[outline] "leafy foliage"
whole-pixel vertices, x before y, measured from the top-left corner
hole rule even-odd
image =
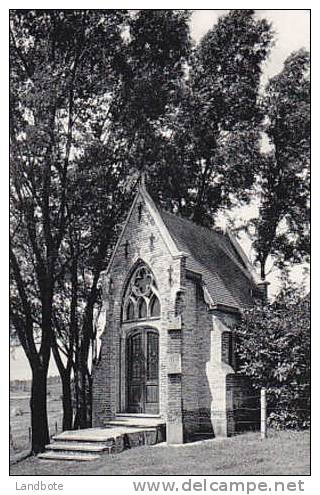
[[[265,266],[268,256],[272,256],[278,266],[283,269],[289,263],[298,263],[309,260],[310,250],[310,91],[309,70],[310,59],[309,54],[306,50],[302,49],[297,52],[291,54],[285,62],[282,72],[270,80],[266,88],[262,103],[262,109],[266,116],[265,130],[273,150],[261,160],[258,175],[261,204],[258,219],[254,222],[256,230],[254,244],[261,269],[261,277],[265,278]]]
[[[213,28],[206,34],[195,48],[192,54],[185,100],[179,116],[181,120],[180,127],[184,128],[185,151],[182,155],[186,163],[192,162],[192,189],[189,185],[189,195],[185,200],[193,218],[197,223],[212,224],[219,209],[230,206],[234,201],[244,201],[249,199],[249,192],[255,177],[255,164],[259,155],[259,125],[263,119],[258,103],[259,86],[263,62],[268,55],[272,42],[271,26],[264,20],[255,20],[253,10],[231,10],[227,15],[221,17]],[[191,150],[188,143],[191,139]]]
[[[11,57],[11,215],[12,297],[11,314],[32,368],[40,368],[44,389],[51,349],[62,379],[65,412],[68,416],[65,427],[72,428],[73,416],[70,398],[70,378],[73,371],[78,390],[76,426],[88,426],[90,422],[90,351],[95,339],[94,308],[99,299],[98,279],[108,260],[117,230],[132,197],[141,168],[155,158],[157,131],[162,116],[173,103],[189,41],[187,13],[172,11],[138,11],[134,13],[118,10],[11,10],[10,27]],[[46,430],[45,392],[40,399],[43,423],[33,428],[35,434]],[[39,438],[35,450],[43,448],[46,439]],[[36,336],[41,344],[39,354],[35,346]],[[28,352],[31,343],[33,352]]]
[[[54,354],[62,379],[69,417],[65,424],[70,426],[70,399],[67,395],[72,368],[75,364],[75,356],[87,341],[78,330],[83,318],[83,298],[91,293],[90,281],[82,281],[82,265],[86,260],[79,232],[79,219],[75,215],[75,202],[75,184],[79,184],[77,162],[88,145],[96,138],[98,122],[94,110],[97,101],[103,106],[113,92],[115,83],[118,79],[119,59],[124,41],[121,35],[126,12],[122,11],[50,10],[11,10],[10,15],[10,39],[11,75],[10,96],[11,182],[10,186],[11,214],[11,245],[10,254],[13,294],[11,308],[11,317],[33,372],[33,381],[31,401],[32,416],[33,448],[35,452],[43,449],[48,440],[48,430],[46,414],[46,379],[51,352]],[[61,344],[68,360],[65,366],[60,353]],[[70,311],[66,311],[69,304],[60,296],[69,297]],[[84,233],[87,227],[84,221],[82,225]],[[37,349],[36,340],[40,345]]]
[[[78,408],[76,426],[90,425],[91,379],[89,359],[95,340],[95,305],[100,303],[98,282],[100,274],[107,264],[115,239],[142,172],[147,172],[147,186],[160,205],[207,225],[213,224],[218,211],[239,202],[249,201],[257,171],[266,190],[257,245],[258,253],[269,228],[267,212],[275,193],[268,173],[276,173],[277,167],[261,161],[260,132],[265,112],[269,115],[269,136],[276,142],[284,164],[288,156],[291,162],[300,154],[291,152],[297,141],[296,127],[305,122],[301,101],[306,101],[307,87],[303,84],[306,59],[303,54],[287,63],[287,77],[270,83],[265,106],[257,104],[262,66],[272,45],[272,30],[268,22],[254,18],[254,10],[232,10],[217,23],[195,47],[191,43],[189,25],[190,12],[186,10],[12,10],[10,14],[10,50],[11,228],[11,313],[14,330],[18,335],[34,371],[41,374],[43,393],[36,408],[45,416],[45,379],[52,351],[63,382],[64,407],[69,414],[64,426],[70,427],[74,419],[70,404],[70,377],[74,372]],[[289,228],[301,227],[306,195],[303,191],[299,196],[300,203],[288,194],[287,209],[293,212],[288,219]],[[302,188],[301,160],[296,160],[293,187]],[[291,249],[289,236],[278,236],[272,246],[273,252],[281,243]],[[293,255],[286,254],[286,259],[293,259],[304,245],[295,243]],[[37,420],[33,426],[39,433],[46,430],[46,424]],[[298,75],[291,86],[286,83],[291,71]],[[290,88],[297,98],[292,106],[284,104],[291,97]],[[42,448],[46,440],[40,436],[36,449]],[[306,125],[304,151],[308,149]],[[281,119],[288,106],[291,113]],[[291,136],[287,149],[285,135]],[[281,127],[272,124],[282,121]]]
[[[268,420],[270,425],[279,428],[304,428],[309,426],[310,422],[310,301],[309,296],[303,296],[302,290],[296,287],[285,288],[273,302],[265,305],[258,305],[251,309],[245,309],[242,320],[237,329],[237,354],[239,358],[238,368],[240,372],[249,376],[254,387],[258,389],[264,386],[267,390]]]

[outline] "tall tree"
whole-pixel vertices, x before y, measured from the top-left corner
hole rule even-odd
[[[101,131],[101,123],[93,122],[94,139],[88,145],[84,155],[78,163],[74,197],[77,205],[75,217],[81,225],[82,232],[85,224],[90,232],[86,246],[86,268],[90,275],[90,287],[87,291],[86,305],[82,315],[82,323],[80,333],[82,337],[79,350],[80,390],[80,405],[75,426],[85,427],[91,424],[90,408],[91,402],[91,377],[88,365],[88,357],[95,338],[93,321],[94,307],[97,299],[99,278],[101,271],[106,265],[118,226],[131,201],[139,175],[156,163],[161,139],[161,122],[168,110],[177,100],[177,93],[181,79],[184,77],[183,64],[189,50],[188,12],[172,11],[141,10],[131,14],[127,21],[118,80],[109,105],[107,123],[104,119],[104,129]]]
[[[258,217],[255,223],[255,237],[254,246],[256,250],[262,279],[266,274],[266,265],[268,258],[272,257],[278,267],[283,268],[289,263],[298,263],[309,260],[310,246],[309,220],[310,212],[310,93],[309,68],[309,54],[306,50],[302,49],[288,57],[280,74],[270,79],[265,90],[262,105],[266,118],[265,131],[269,139],[272,150],[260,161],[259,174],[260,208]]]
[[[101,272],[106,266],[115,242],[115,238],[125,214],[133,197],[137,180],[131,184],[130,177],[131,169],[123,158],[123,151],[116,148],[110,148],[110,139],[106,143],[95,140],[89,144],[84,154],[76,163],[73,181],[70,185],[70,226],[66,241],[65,255],[67,260],[66,270],[64,276],[63,287],[69,286],[70,318],[66,327],[68,335],[73,335],[74,353],[74,368],[76,400],[76,414],[73,426],[83,428],[91,426],[91,399],[92,385],[91,368],[96,336],[94,321],[95,308],[99,301],[99,280]]]
[[[176,207],[184,215],[191,216],[197,223],[212,224],[219,209],[230,206],[235,200],[247,200],[255,177],[255,163],[259,155],[259,127],[263,116],[258,104],[259,89],[262,66],[268,55],[272,42],[272,33],[270,24],[265,20],[257,20],[254,15],[254,10],[232,10],[226,15],[219,18],[218,22],[200,41],[193,51],[189,66],[187,83],[183,89],[183,99],[168,130],[173,146],[169,144],[165,151],[167,160],[169,158],[172,170],[171,177],[182,185],[180,200],[176,201]],[[172,151],[174,146],[178,147],[181,159]],[[166,177],[161,185],[163,191],[166,187]]]
[[[123,68],[123,74],[111,108],[113,123],[112,129],[115,136],[121,137],[125,146],[124,150],[127,159],[133,168],[143,169],[151,175],[155,170],[155,175],[162,173],[158,169],[162,157],[162,153],[167,143],[166,136],[168,122],[172,119],[179,105],[185,84],[186,68],[191,49],[191,41],[188,21],[191,13],[186,10],[149,10],[145,9],[132,14],[129,24],[126,57],[126,62]]]
[[[46,381],[51,349],[56,341],[53,323],[54,295],[69,218],[68,205],[68,184],[74,161],[86,130],[86,122],[83,118],[96,96],[111,93],[115,81],[123,40],[121,33],[122,21],[126,14],[121,11],[112,11],[44,10],[13,10],[10,15],[10,49],[11,65],[10,108],[12,228],[10,254],[12,281],[21,311],[16,311],[17,305],[13,305],[11,311],[13,323],[17,326],[20,340],[32,368],[31,416],[32,428],[32,448],[34,452],[41,451],[49,440],[46,405]],[[33,281],[31,288],[25,275],[26,258],[31,261]],[[34,289],[40,304],[40,319],[34,315]],[[36,346],[35,327],[38,331],[40,346]]]
[[[23,281],[25,274],[23,248],[34,262],[30,266],[32,283],[17,290],[12,312],[14,316],[27,314],[22,305],[24,292],[28,299],[32,328],[29,332],[33,341],[36,330],[41,341],[45,341],[46,360],[43,367],[43,383],[46,377],[51,348],[58,367],[63,386],[64,428],[90,426],[90,397],[91,393],[90,354],[95,335],[93,318],[95,304],[99,294],[98,283],[100,274],[107,261],[117,228],[128,206],[140,171],[157,156],[153,149],[161,119],[174,99],[173,94],[183,73],[181,60],[188,51],[189,35],[186,14],[173,11],[139,11],[133,14],[120,11],[13,11],[11,20],[12,84],[11,110],[12,138],[12,252]],[[41,451],[48,438],[45,420],[45,384],[41,398],[42,422],[33,416],[33,451]],[[75,378],[77,409],[74,424],[70,388],[72,373]],[[41,277],[36,268],[39,264],[44,266],[48,285],[41,285]],[[12,287],[17,287],[18,274],[13,272]],[[33,309],[34,301],[41,314],[40,318]],[[38,382],[34,379],[34,391],[38,389]],[[15,228],[21,220],[22,231]],[[31,213],[26,217],[26,204]],[[41,201],[45,190],[46,202]],[[32,367],[35,359],[29,358]],[[36,400],[34,393],[30,402]],[[142,118],[136,113],[141,110]],[[44,307],[43,300],[49,301]]]

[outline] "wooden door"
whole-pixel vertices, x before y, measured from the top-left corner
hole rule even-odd
[[[140,329],[131,334],[127,340],[127,411],[135,413],[157,414],[159,411],[159,337],[156,331],[149,329]]]

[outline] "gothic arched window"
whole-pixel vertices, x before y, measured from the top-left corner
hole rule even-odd
[[[153,275],[149,268],[144,265],[140,265],[134,272],[129,283],[124,297],[123,312],[123,321],[130,321],[159,317],[160,317],[160,303],[156,283]]]
[[[134,317],[134,313],[135,313],[134,309],[134,305],[132,301],[129,301],[127,306],[126,315],[126,319],[129,320],[133,319]]]
[[[141,297],[139,301],[138,310],[138,317],[141,318],[146,318],[147,316],[147,304],[145,300]]]
[[[159,299],[154,295],[153,295],[150,301],[150,316],[153,317],[160,316],[160,306]]]

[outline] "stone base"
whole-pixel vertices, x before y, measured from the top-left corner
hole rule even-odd
[[[170,445],[174,445],[183,444],[184,440],[183,435],[183,426],[181,422],[167,422],[166,434],[167,440],[167,444]]]

